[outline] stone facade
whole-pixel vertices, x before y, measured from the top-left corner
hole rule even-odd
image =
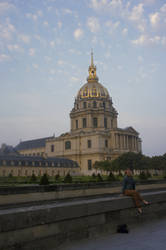
[[[96,67],[93,62],[93,54],[91,54],[91,64],[89,67],[89,74],[87,81],[79,91],[75,100],[73,109],[70,113],[71,125],[71,132],[65,133],[58,137],[51,137],[46,139],[44,148],[41,147],[41,153],[43,153],[43,149],[45,154],[50,157],[56,156],[57,157],[64,157],[76,161],[79,165],[81,169],[81,173],[87,175],[91,174],[94,170],[93,165],[96,161],[107,160],[112,160],[124,153],[131,151],[136,153],[141,152],[141,140],[137,131],[131,127],[128,127],[124,129],[118,128],[117,120],[118,114],[116,110],[113,106],[112,98],[110,96],[106,88],[100,83],[96,74]],[[19,149],[19,152],[25,155],[30,154],[40,153],[40,148],[24,148],[24,150]]]

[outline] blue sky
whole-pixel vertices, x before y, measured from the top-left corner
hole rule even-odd
[[[0,144],[4,142],[11,145],[17,145],[18,141],[50,136],[54,134],[58,136],[62,133],[70,130],[70,124],[69,113],[73,106],[75,97],[79,89],[86,81],[90,59],[91,47],[94,52],[94,60],[97,67],[97,74],[101,83],[108,89],[115,107],[119,113],[118,126],[123,128],[131,125],[139,132],[143,142],[143,153],[147,155],[160,155],[166,153],[166,27],[166,0],[128,0],[27,0],[0,0]]]

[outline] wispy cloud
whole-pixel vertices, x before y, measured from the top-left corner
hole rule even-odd
[[[25,43],[25,44],[29,44],[31,39],[29,35],[24,34],[20,34],[19,37],[19,39]]]
[[[0,5],[0,14],[6,13],[8,11],[12,9],[15,9],[15,6],[12,4],[5,1],[3,2],[1,2]]]
[[[80,28],[79,28],[75,30],[73,34],[75,39],[78,40],[80,40],[83,36],[83,30]]]
[[[99,20],[95,17],[89,17],[87,21],[87,25],[91,32],[94,33],[98,32],[100,29],[100,25]]]
[[[29,54],[30,56],[34,56],[36,52],[37,51],[33,48],[30,48],[29,50]]]
[[[138,45],[156,45],[154,44],[162,45],[166,45],[166,37],[164,36],[152,36],[152,37],[145,35],[140,35],[142,36],[138,37],[138,39],[130,41],[133,43],[131,44]]]
[[[119,27],[120,23],[119,21],[115,22],[109,21],[108,20],[105,24],[108,29],[110,33],[112,33]]]
[[[9,56],[5,54],[0,54],[0,62],[10,61],[9,60],[11,59],[10,56]]]
[[[160,16],[158,12],[152,14],[150,14],[149,17],[151,25],[154,26],[158,25],[158,24],[160,20]]]
[[[26,13],[26,17],[33,20],[33,21],[37,21],[38,19],[39,18],[43,16],[43,12],[40,10],[39,10],[34,13]]]
[[[10,52],[16,51],[17,52],[22,52],[25,50],[18,44],[8,44],[7,47]]]

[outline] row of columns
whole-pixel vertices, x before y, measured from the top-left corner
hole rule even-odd
[[[120,149],[127,149],[134,150],[138,151],[139,150],[138,147],[138,137],[136,136],[123,134],[117,133],[113,136],[115,136],[115,148]]]

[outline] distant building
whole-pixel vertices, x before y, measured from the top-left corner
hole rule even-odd
[[[21,155],[17,152],[10,146],[3,144],[1,148],[0,149],[0,176],[10,176],[8,175],[17,176],[32,176],[33,173],[37,176],[41,176],[46,173],[49,176],[54,176],[58,174],[62,176],[67,175],[65,174],[70,173],[72,175],[79,175],[80,173],[80,169],[77,163],[71,160],[63,158],[55,157],[30,156],[27,156]]]
[[[91,54],[91,64],[89,67],[89,75],[87,79],[87,83],[84,84],[79,91],[75,100],[73,109],[70,113],[71,124],[71,128],[70,132],[65,133],[57,137],[51,137],[21,142],[16,148],[20,153],[26,156],[45,155],[49,157],[64,157],[77,162],[81,169],[81,173],[87,175],[93,173],[93,165],[96,161],[109,160],[113,160],[122,154],[130,151],[135,153],[141,152],[141,139],[139,138],[139,134],[135,129],[130,126],[124,129],[118,128],[117,121],[118,114],[113,105],[112,99],[109,94],[107,89],[100,83],[96,74],[96,67],[93,62],[93,54]]]

